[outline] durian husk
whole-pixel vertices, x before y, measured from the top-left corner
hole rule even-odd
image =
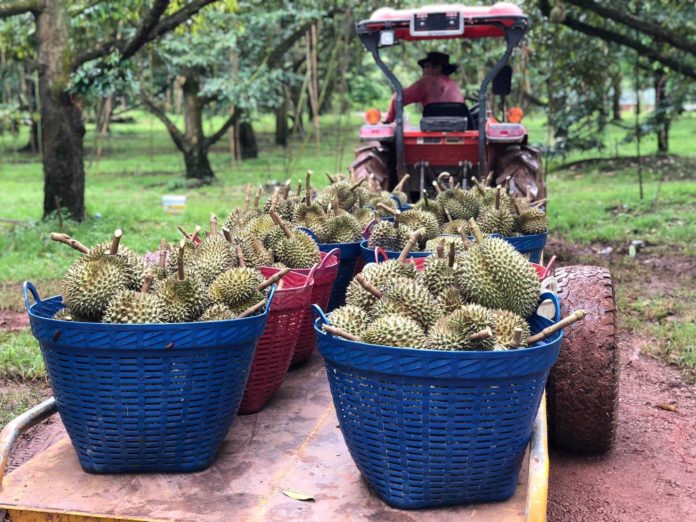
[[[155,294],[145,293],[128,290],[124,290],[115,296],[109,303],[103,317],[103,323],[134,324],[148,324],[164,322],[164,313],[165,303]]]
[[[362,334],[361,339],[364,343],[388,346],[400,347],[421,348],[426,347],[427,343],[425,333],[419,323],[409,318],[396,314],[388,314],[380,317],[373,321],[369,327]]]
[[[495,339],[491,337],[473,341],[469,339],[471,335],[494,326],[494,316],[492,311],[479,305],[470,304],[465,305],[442,317],[428,332],[429,346],[434,349],[445,350],[461,350],[468,351],[472,350],[489,351],[495,347]]]

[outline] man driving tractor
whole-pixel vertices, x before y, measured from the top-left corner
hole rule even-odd
[[[448,77],[457,70],[457,65],[449,63],[449,55],[441,52],[429,52],[426,57],[418,61],[423,71],[422,77],[408,87],[403,89],[404,105],[416,103],[421,103],[425,109],[427,105],[434,103],[464,103],[464,98],[456,82]],[[395,96],[393,96],[384,123],[390,123],[394,121],[395,115]]]

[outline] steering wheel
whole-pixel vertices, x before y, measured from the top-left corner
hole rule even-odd
[[[470,124],[471,130],[477,130],[478,126],[474,124],[474,120],[478,121],[479,111],[479,102],[478,98],[471,96],[466,96],[463,98],[467,101],[474,102],[468,108],[470,115]]]

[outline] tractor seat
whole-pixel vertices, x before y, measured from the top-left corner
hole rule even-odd
[[[473,125],[470,112],[465,103],[460,103],[449,102],[445,103],[435,103],[429,104],[424,107],[423,115],[420,123],[421,131],[428,132],[458,132],[465,131]]]

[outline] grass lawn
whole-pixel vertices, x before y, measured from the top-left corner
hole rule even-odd
[[[96,139],[91,125],[84,143],[88,149],[86,191],[87,218],[83,223],[66,222],[64,231],[88,245],[108,239],[115,228],[124,229],[124,244],[140,251],[155,250],[161,238],[178,239],[176,224],[192,229],[195,224],[206,224],[212,211],[221,216],[242,202],[246,183],[263,184],[292,179],[295,183],[303,178],[307,168],[316,171],[315,185],[327,184],[323,172],[345,171],[353,156],[360,114],[322,117],[322,140],[318,146],[311,137],[294,139],[287,149],[273,145],[273,121],[269,116],[256,125],[261,158],[240,163],[231,163],[228,142],[220,142],[210,156],[218,180],[214,185],[188,190],[183,182],[183,160],[160,123],[146,114],[135,113],[136,123],[113,125],[101,158],[94,158]],[[559,164],[598,155],[590,152],[554,160],[548,164],[550,234],[570,242],[625,249],[632,240],[642,240],[656,252],[696,257],[696,154],[691,137],[696,134],[696,114],[687,114],[674,124],[670,147],[682,158],[646,159],[643,164],[644,200],[640,200],[635,162],[597,162],[574,169],[554,170]],[[51,242],[48,235],[59,228],[58,219],[41,221],[43,175],[39,158],[14,152],[26,141],[26,136],[0,136],[0,180],[0,310],[23,311],[19,285],[26,279],[33,281],[43,296],[58,293],[58,281],[77,254],[68,247]],[[624,295],[619,285],[619,300],[627,309],[626,325],[663,340],[660,355],[696,372],[694,316],[679,311],[677,320],[661,323],[654,313],[669,302]],[[44,374],[34,340],[27,331],[16,333],[0,332],[0,379],[32,380]],[[607,155],[635,155],[635,145],[620,142],[627,131],[614,126],[606,132]],[[181,216],[167,216],[162,211],[160,197],[171,193],[188,195],[187,211]],[[545,134],[543,117],[531,117],[527,119],[533,141],[543,142]],[[654,137],[643,140],[643,154],[655,153]],[[696,298],[691,294],[670,299],[693,305]],[[221,123],[221,118],[211,123],[211,129]],[[628,266],[636,261],[627,257]]]

